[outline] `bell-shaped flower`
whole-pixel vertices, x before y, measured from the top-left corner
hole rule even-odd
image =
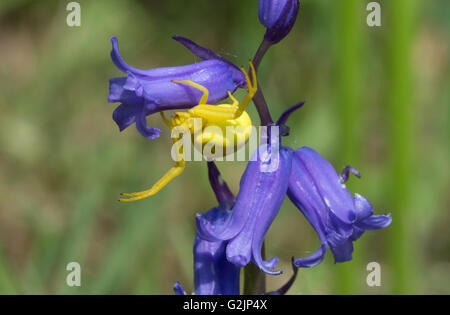
[[[202,239],[197,235],[194,242],[194,285],[195,287],[194,294],[199,295],[239,295],[240,291],[240,267],[229,262],[226,257],[226,247],[229,241],[214,241],[210,242]],[[204,214],[204,220],[208,221],[211,227],[221,226],[230,219],[231,213],[232,202],[224,202],[218,207],[212,209]],[[185,294],[184,290],[177,281],[174,288],[176,294]]]
[[[227,241],[226,256],[228,260],[238,266],[243,267],[251,261],[266,273],[275,275],[280,274],[281,270],[273,271],[278,261],[276,257],[268,261],[263,261],[261,251],[265,235],[278,212],[287,192],[291,163],[292,150],[282,147],[272,146],[272,144],[264,144],[255,152],[246,169],[241,179],[239,192],[231,214],[222,224],[212,224],[205,214],[197,214],[197,227],[199,237],[209,241]]]
[[[287,36],[295,23],[297,17],[300,4],[300,0],[259,0],[259,17],[260,23],[264,25],[267,29],[264,38],[267,41],[273,44],[277,43]]]
[[[218,59],[214,59],[183,66],[158,68],[146,70],[142,70],[134,68],[125,63],[119,53],[117,38],[111,37],[112,47],[111,58],[118,69],[128,76],[110,79],[108,102],[112,103],[121,102],[113,114],[113,118],[121,131],[135,122],[138,131],[145,137],[149,139],[157,138],[162,132],[157,128],[147,126],[146,116],[166,110],[183,109],[188,109],[197,105],[203,93],[197,89],[185,84],[174,83],[173,80],[190,80],[205,87],[209,92],[208,103],[212,104],[228,97],[228,90],[232,93],[239,87],[245,87],[245,76],[238,68],[229,62]]]
[[[326,249],[330,248],[337,263],[352,260],[353,244],[366,230],[380,229],[388,226],[392,221],[391,215],[373,215],[373,208],[367,199],[360,195],[352,196],[344,184],[349,172],[355,172],[355,168],[345,168],[346,174],[339,175],[330,163],[311,148],[303,147],[293,153],[291,173],[289,179],[288,195],[291,200],[299,209],[317,232],[321,242],[321,247],[307,258],[296,259],[294,263],[300,267],[311,267],[320,263],[325,257]]]

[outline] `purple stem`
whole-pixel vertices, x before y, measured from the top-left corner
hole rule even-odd
[[[268,107],[267,103],[263,94],[260,86],[258,86],[258,90],[253,98],[253,101],[260,117],[262,127],[263,126],[267,126],[273,123]],[[269,48],[270,48],[272,44],[264,39],[260,45],[252,61],[256,72],[257,72],[261,61],[264,56]]]
[[[227,184],[222,178],[220,173],[214,161],[207,161],[208,171],[208,175],[211,186],[215,194],[219,204],[221,204],[227,201],[235,201],[235,197],[229,188]]]

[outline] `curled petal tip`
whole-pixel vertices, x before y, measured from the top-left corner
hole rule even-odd
[[[347,182],[350,174],[352,174],[358,178],[361,178],[361,175],[359,171],[354,167],[350,165],[347,165],[343,170],[340,176],[341,182],[342,183],[343,183]]]
[[[173,289],[176,295],[187,295],[186,291],[184,289],[178,281],[176,282],[175,283]]]
[[[276,125],[281,126],[285,124],[292,113],[301,108],[306,102],[307,101],[302,101],[300,102],[286,110],[280,117],[277,122]]]
[[[321,247],[315,252],[308,257],[304,258],[296,259],[293,260],[293,263],[296,267],[307,268],[313,267],[321,263],[325,257],[327,246],[325,245],[321,245]]]
[[[276,257],[275,257],[268,261],[261,261],[258,256],[257,258],[254,254],[255,262],[261,270],[267,274],[272,275],[280,275],[284,273],[284,271],[280,269],[276,270],[271,270],[274,269],[275,269],[278,262],[278,258]]]
[[[284,271],[280,269],[281,270],[274,270],[274,271],[266,269],[267,268],[260,268],[263,272],[269,275],[277,276],[283,274],[284,272]]]
[[[291,259],[293,274],[286,284],[277,290],[273,292],[267,293],[270,295],[285,295],[289,290],[291,288],[297,277],[298,272],[298,268],[294,263],[295,260],[293,256]]]

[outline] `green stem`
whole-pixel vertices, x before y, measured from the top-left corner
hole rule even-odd
[[[266,291],[266,284],[265,273],[260,270],[257,266],[250,262],[244,269],[244,288],[243,295],[251,295],[264,294]],[[262,256],[264,260],[265,257],[265,247],[263,243],[262,252]]]
[[[338,129],[339,135],[339,145],[338,149],[339,163],[340,167],[350,164],[357,166],[358,154],[358,145],[360,137],[360,132],[358,132],[359,117],[362,104],[359,91],[362,87],[361,76],[360,58],[362,45],[361,27],[361,12],[364,12],[360,0],[348,0],[337,3],[337,18],[336,22],[337,30],[337,67],[336,72],[337,104],[337,110],[339,125]],[[351,294],[354,290],[355,261],[351,261],[335,266],[338,293],[343,294]],[[354,256],[361,257],[361,244],[358,244],[358,253]]]
[[[410,234],[408,227],[409,213],[409,205],[411,201],[411,188],[410,184],[413,180],[414,172],[412,166],[411,151],[414,139],[413,132],[412,118],[411,114],[414,112],[412,94],[413,96],[411,55],[413,40],[413,33],[414,19],[417,3],[413,0],[397,0],[391,2],[389,7],[391,12],[388,58],[388,70],[390,81],[388,97],[388,113],[390,128],[390,142],[389,146],[391,168],[389,173],[389,177],[393,223],[390,228],[389,243],[390,264],[392,268],[393,282],[393,292],[398,293],[406,293],[411,292],[413,273],[411,247],[412,242],[414,236]]]

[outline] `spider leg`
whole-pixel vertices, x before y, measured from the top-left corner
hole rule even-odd
[[[179,161],[175,163],[175,165],[165,174],[149,189],[144,191],[132,193],[122,193],[121,196],[132,197],[130,198],[120,198],[119,201],[124,202],[129,202],[138,200],[143,199],[156,194],[158,192],[173,179],[182,173],[185,167],[185,163],[184,156],[183,152],[177,152],[177,158]],[[180,139],[175,139],[174,144],[175,142]]]
[[[150,189],[141,192],[131,193],[123,193],[120,195],[130,197],[132,198],[120,198],[119,201],[124,202],[129,202],[138,200],[146,198],[155,194],[158,192],[174,178],[182,173],[185,167],[185,160],[178,162]]]
[[[257,81],[256,72],[252,62],[250,60],[249,63],[251,70],[252,80],[250,80],[250,78],[246,71],[242,66],[240,70],[244,73],[246,80],[248,88],[248,93],[244,100],[243,100],[238,108],[238,110],[236,111],[234,119],[238,118],[245,110],[255,94],[257,90]]]
[[[228,89],[228,94],[229,98],[233,101],[233,104],[230,105],[237,107],[239,106],[239,102],[238,101],[232,94]]]
[[[206,104],[209,96],[209,92],[207,88],[201,85],[190,80],[181,80],[183,81],[176,80],[172,80],[172,82],[176,83],[185,84],[189,85],[203,92],[203,94],[200,100],[199,104]]]
[[[192,108],[187,112],[193,117],[197,117],[212,121],[224,121],[229,120],[234,118],[237,107],[228,104],[216,105],[201,104]]]

